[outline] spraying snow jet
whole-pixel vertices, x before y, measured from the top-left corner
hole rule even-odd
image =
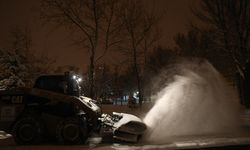
[[[176,65],[175,68],[178,68],[178,75],[174,75],[174,80],[166,87],[157,94],[157,99],[154,105],[145,117],[144,121],[147,125],[149,129],[147,135],[145,136],[147,141],[156,142],[163,142],[172,137],[195,135],[218,134],[222,134],[237,130],[239,121],[239,102],[237,94],[224,80],[211,64],[204,60],[200,61],[189,63],[191,62]]]

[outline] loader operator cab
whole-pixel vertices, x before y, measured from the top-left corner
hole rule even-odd
[[[37,79],[35,83],[34,88],[42,89],[59,93],[72,96],[77,96],[78,98],[81,94],[81,88],[80,86],[81,78],[77,75],[70,72],[67,72],[63,75],[47,75],[41,76]]]

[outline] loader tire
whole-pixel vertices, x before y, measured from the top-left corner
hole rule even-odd
[[[80,119],[76,118],[67,118],[62,121],[57,125],[56,134],[57,141],[62,144],[71,144],[69,145],[76,144],[81,144],[85,142],[88,136],[87,135],[87,129],[86,122]]]
[[[41,134],[42,132],[42,128],[40,122],[33,118],[29,117],[22,117],[24,118],[20,118],[14,125],[12,129],[12,134],[16,143],[20,145],[34,144],[38,144],[40,143],[42,138]]]

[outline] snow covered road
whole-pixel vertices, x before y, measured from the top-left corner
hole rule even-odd
[[[175,138],[171,139],[174,141],[169,141],[168,143],[160,144],[147,143],[143,142],[136,144],[128,144],[122,143],[124,144],[113,143],[93,144],[79,145],[75,145],[71,146],[67,145],[41,145],[23,146],[19,146],[15,145],[15,144],[11,138],[3,140],[0,141],[0,149],[3,150],[81,150],[86,149],[109,150],[139,150],[144,149],[142,150],[164,149],[191,149],[216,148],[226,149],[230,148],[235,149],[246,149],[250,148],[250,135],[249,133],[245,133],[241,135],[215,136],[192,136]]]

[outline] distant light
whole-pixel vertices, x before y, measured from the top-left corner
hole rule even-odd
[[[73,79],[76,79],[77,78],[76,75],[73,75]]]
[[[137,98],[139,93],[140,92],[136,91],[133,93],[133,97],[136,98]]]
[[[82,78],[78,78],[77,81],[80,82],[82,81]]]

